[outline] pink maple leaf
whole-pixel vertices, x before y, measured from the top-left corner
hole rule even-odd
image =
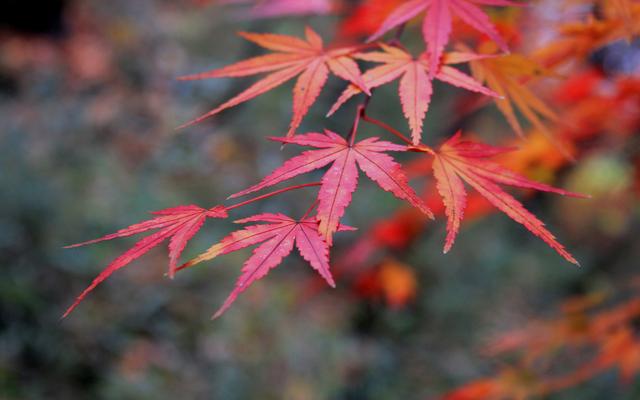
[[[314,217],[295,220],[283,214],[266,213],[235,221],[237,223],[263,222],[261,224],[248,226],[229,235],[200,255],[178,268],[181,270],[222,255],[237,251],[250,246],[260,244],[244,264],[235,288],[218,311],[214,314],[213,318],[217,318],[227,310],[239,295],[253,283],[267,275],[270,270],[280,264],[284,258],[290,254],[295,244],[300,254],[326,281],[332,287],[336,286],[330,271],[329,260],[329,247],[318,231],[318,222]],[[352,230],[353,228],[341,225],[337,230]]]
[[[280,167],[275,170],[261,182],[232,196],[237,197],[274,185],[304,173],[332,164],[323,177],[318,197],[318,215],[320,232],[328,244],[332,246],[332,235],[336,230],[357,186],[358,178],[358,167],[384,190],[390,192],[398,198],[405,200],[432,218],[432,213],[423,201],[408,184],[408,179],[397,162],[385,152],[392,151],[406,151],[408,147],[380,140],[374,137],[352,144],[337,134],[328,130],[323,133],[310,133],[298,135],[291,138],[270,138],[280,142],[314,147],[318,150],[309,150],[287,161]]]
[[[568,261],[578,265],[576,259],[558,242],[553,234],[546,229],[544,223],[531,213],[517,200],[501,188],[499,184],[554,193],[567,196],[585,198],[586,196],[560,189],[541,183],[530,180],[487,159],[492,156],[503,153],[512,149],[492,146],[462,139],[460,131],[450,139],[446,141],[434,155],[433,169],[438,191],[442,197],[448,219],[447,228],[447,236],[443,252],[448,252],[452,246],[458,233],[466,205],[466,191],[463,182],[467,183],[477,191],[493,205],[541,239]]]
[[[368,70],[363,75],[363,79],[366,86],[371,89],[381,86],[397,79],[401,80],[398,89],[403,111],[411,130],[413,143],[417,145],[421,141],[423,124],[431,99],[433,90],[431,81],[428,76],[429,68],[427,61],[428,55],[424,53],[416,59],[406,51],[400,48],[379,43],[382,51],[355,54],[354,58],[370,62],[381,63],[381,65]],[[470,76],[448,65],[457,64],[488,57],[489,56],[463,52],[453,52],[444,54],[443,63],[435,74],[435,78],[448,84],[478,93],[494,97],[500,97],[497,93],[487,88]],[[349,85],[343,92],[330,110],[327,116],[330,116],[352,97],[362,92],[356,85]]]
[[[194,205],[187,205],[170,208],[152,212],[157,217],[130,226],[98,239],[68,246],[65,248],[72,248],[100,242],[139,234],[151,230],[158,231],[138,241],[134,246],[111,262],[77,298],[73,304],[63,313],[63,318],[70,314],[77,305],[94,289],[116,271],[122,268],[160,244],[169,238],[169,276],[173,277],[176,270],[177,262],[187,243],[199,230],[207,217],[212,218],[224,218],[228,217],[227,210],[222,206],[216,206],[208,210]]]
[[[508,46],[500,36],[488,16],[477,5],[504,6],[521,6],[521,4],[506,0],[410,0],[397,7],[387,18],[376,32],[369,38],[371,42],[390,30],[405,23],[424,11],[425,15],[422,27],[424,39],[428,46],[429,60],[429,73],[432,78],[435,74],[445,47],[449,41],[452,28],[453,15],[458,16],[462,21],[491,38],[503,51],[508,52]]]

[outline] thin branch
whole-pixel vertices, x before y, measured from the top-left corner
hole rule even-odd
[[[301,220],[305,219],[313,210],[317,205],[318,205],[319,201],[317,198],[314,202],[308,209],[305,213],[300,219]]]
[[[376,125],[394,135],[400,139],[408,145],[412,145],[413,143],[412,141],[399,131],[395,129],[389,125],[379,120],[372,118],[365,114],[361,116],[363,120],[372,124]]]
[[[351,129],[348,135],[347,136],[347,140],[350,144],[351,146],[354,144],[356,135],[358,128],[360,119],[362,115],[363,105],[358,105],[357,109],[356,110],[356,115]]]
[[[352,147],[353,143],[354,144],[358,129],[359,125],[360,119],[365,115],[366,109],[370,101],[371,96],[366,96],[363,102],[357,107],[356,111],[356,115],[351,129],[347,137],[347,139]]]
[[[320,186],[322,182],[315,182],[311,183],[304,184],[291,186],[268,193],[245,201],[243,202],[232,205],[226,208],[227,211],[235,209],[252,203],[284,193],[290,191],[302,188],[314,186]]]
[[[360,117],[365,121],[378,126],[399,138],[400,139],[409,146],[409,151],[420,152],[424,152],[435,156],[436,152],[431,147],[421,143],[417,145],[413,145],[413,142],[406,136],[399,131],[395,129],[389,125],[379,120],[370,117],[364,114]]]

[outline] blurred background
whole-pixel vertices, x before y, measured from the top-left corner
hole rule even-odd
[[[567,298],[595,291],[615,292],[634,279],[640,258],[639,125],[631,125],[624,136],[588,138],[577,162],[558,168],[534,161],[529,176],[595,196],[590,202],[539,194],[526,197],[525,205],[537,214],[582,263],[582,268],[573,267],[505,215],[483,213],[465,223],[453,251],[443,256],[444,218],[419,226],[394,198],[363,179],[346,219],[360,231],[341,235],[332,254],[339,273],[337,290],[320,287],[305,262],[295,255],[244,294],[220,320],[208,319],[230,292],[248,251],[230,255],[179,274],[173,281],[165,278],[166,248],[158,248],[115,275],[93,292],[68,319],[59,320],[64,310],[100,270],[135,241],[127,239],[66,251],[62,246],[98,237],[147,218],[146,212],[186,203],[210,207],[259,179],[297,151],[263,140],[285,132],[290,114],[290,83],[200,125],[176,132],[175,127],[204,112],[246,87],[247,81],[226,79],[179,83],[175,77],[218,67],[262,52],[231,33],[238,30],[269,31],[299,35],[307,23],[330,39],[339,21],[333,16],[262,19],[240,18],[241,8],[200,1],[150,0],[49,0],[37,3],[8,0],[0,13],[0,254],[3,272],[0,282],[0,399],[417,399],[432,398],[468,381],[494,373],[504,364],[482,351],[491,337],[525,326],[530,319],[553,317]],[[621,384],[614,370],[569,390],[547,397],[551,399],[640,399],[640,379]],[[438,85],[426,122],[427,143],[436,144],[453,132],[461,92]],[[590,56],[591,65],[606,75],[638,79],[639,43],[616,42]],[[345,86],[333,79],[299,131],[328,128],[343,132],[351,126],[354,104],[327,121],[322,116]],[[512,132],[492,105],[463,123],[488,141],[512,139]],[[407,130],[394,89],[383,88],[371,105],[370,114]],[[298,215],[306,209],[314,193],[301,191],[264,202],[244,211],[280,211]],[[233,228],[228,221],[209,221],[187,248],[184,259],[199,253]],[[636,91],[629,110],[637,117],[640,107]],[[420,42],[417,31],[406,39],[415,49]],[[385,135],[370,125],[365,133]]]

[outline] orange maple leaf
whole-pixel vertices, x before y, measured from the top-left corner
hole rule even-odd
[[[484,83],[502,97],[494,98],[494,102],[509,124],[519,136],[524,137],[524,131],[516,115],[516,109],[526,118],[528,122],[541,132],[551,138],[553,134],[544,122],[543,118],[554,122],[558,121],[558,115],[525,85],[539,77],[554,75],[553,73],[539,65],[536,61],[521,54],[513,53],[505,56],[478,58],[470,61],[472,75],[479,81]],[[483,54],[493,52],[491,48],[496,46],[488,42],[482,45],[479,52]]]
[[[423,122],[429,107],[433,90],[429,76],[428,53],[423,53],[417,58],[401,48],[380,43],[381,51],[355,54],[353,58],[382,64],[363,73],[364,84],[371,89],[381,86],[399,78],[399,94],[403,111],[411,129],[413,143],[418,144],[421,138]],[[488,89],[468,75],[448,65],[463,63],[487,56],[477,55],[472,53],[452,52],[444,55],[442,64],[438,68],[434,75],[435,78],[451,85],[490,96],[498,97],[499,95]],[[328,116],[332,115],[343,104],[352,97],[362,92],[357,85],[350,85],[341,95],[329,111]]]
[[[552,187],[548,185],[532,181],[487,159],[487,158],[512,150],[469,141],[461,140],[461,134],[459,130],[454,136],[443,144],[437,152],[432,151],[435,158],[433,162],[433,170],[437,183],[437,188],[443,199],[448,220],[447,229],[447,236],[444,251],[448,252],[452,246],[461,224],[466,204],[466,191],[463,182],[469,184],[492,204],[517,222],[521,224],[534,234],[539,237],[571,263],[578,264],[575,260],[545,227],[543,223],[523,207],[521,203],[500,188],[500,184],[528,189],[532,189],[575,197],[585,197],[585,196]]]
[[[640,34],[640,24],[636,23],[626,24],[624,18],[612,18],[598,19],[591,15],[584,21],[566,23],[559,26],[558,31],[558,37],[553,38],[546,46],[540,48],[533,52],[532,57],[548,68],[557,67],[577,59],[583,59],[595,50],[611,42],[629,37],[631,28],[631,34]],[[631,21],[640,21],[640,4],[636,4],[631,10]]]
[[[328,50],[324,49],[323,39],[308,26],[305,31],[305,40],[291,36],[277,34],[239,33],[242,37],[263,47],[274,51],[274,53],[255,57],[221,68],[202,73],[181,77],[180,80],[194,80],[225,77],[242,77],[269,72],[269,74],[239,94],[214,109],[199,117],[180,126],[182,128],[202,121],[222,111],[254,98],[298,76],[293,92],[293,116],[287,134],[288,138],[294,135],[302,120],[319,95],[329,76],[329,72],[356,85],[369,94],[369,90],[364,83],[357,64],[350,56],[358,47],[344,47]]]

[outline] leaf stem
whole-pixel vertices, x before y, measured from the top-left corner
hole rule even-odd
[[[365,114],[360,117],[365,121],[378,126],[383,129],[394,135],[400,139],[409,146],[411,151],[425,152],[435,156],[435,151],[431,147],[421,143],[418,145],[413,145],[413,142],[406,136],[399,131],[384,122],[371,117]]]
[[[367,96],[362,103],[356,109],[356,117],[353,121],[353,125],[352,125],[348,135],[347,136],[347,141],[349,142],[349,146],[353,146],[353,144],[356,140],[356,135],[358,132],[358,125],[360,125],[360,119],[364,114],[366,108],[369,103],[370,96]]]
[[[317,205],[319,202],[319,200],[317,198],[313,203],[308,209],[305,213],[300,219],[300,220],[304,220],[313,210]]]
[[[368,116],[366,114],[361,117],[365,121],[378,126],[399,138],[408,145],[413,145],[412,141],[403,134],[386,123]]]
[[[226,210],[229,211],[252,203],[271,197],[290,191],[302,188],[314,186],[320,186],[322,182],[314,182],[310,183],[286,187],[254,198],[226,207]]]
[[[365,112],[370,100],[370,96],[367,96],[363,102],[363,103],[358,106],[356,110],[356,115],[350,132],[347,139],[352,147],[354,144],[358,129],[360,120],[365,114]]]
[[[348,139],[350,146],[353,146],[358,128],[360,119],[362,114],[362,105],[358,105],[354,122],[348,136]]]

